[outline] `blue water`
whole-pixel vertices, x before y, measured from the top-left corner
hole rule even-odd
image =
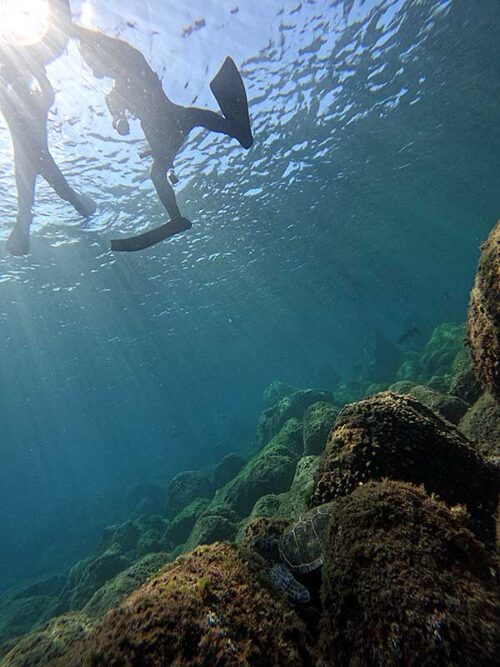
[[[463,322],[481,243],[499,215],[500,155],[500,3],[496,0],[239,1],[74,0],[73,11],[101,29],[138,47],[162,78],[171,100],[217,109],[207,85],[228,53],[239,65],[248,91],[255,143],[248,153],[224,137],[194,132],[176,160],[178,200],[194,227],[188,232],[138,255],[116,255],[107,250],[110,238],[138,233],[166,221],[148,176],[149,162],[137,156],[145,144],[137,120],[129,137],[121,138],[112,130],[103,95],[111,84],[93,79],[74,45],[48,71],[58,96],[50,120],[51,151],[70,181],[98,201],[98,213],[85,224],[40,181],[29,257],[0,257],[0,411],[2,427],[0,450],[0,588],[43,572],[61,569],[87,554],[100,527],[123,514],[122,493],[136,481],[169,479],[175,472],[218,460],[224,452],[251,448],[264,387],[276,378],[299,387],[330,386],[339,378],[353,378],[368,337],[378,330],[394,341],[415,322],[425,333],[441,322]],[[16,203],[9,132],[0,117],[0,234],[3,244],[15,219]]]

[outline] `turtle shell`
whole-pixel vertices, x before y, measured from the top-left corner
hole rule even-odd
[[[333,503],[328,503],[314,508],[303,515],[293,524],[283,532],[279,542],[279,550],[284,563],[294,572],[301,574],[310,572],[322,566],[324,558],[324,551]]]

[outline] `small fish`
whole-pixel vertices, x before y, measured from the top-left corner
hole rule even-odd
[[[401,345],[413,339],[413,338],[421,333],[419,328],[415,325],[405,331],[400,337],[397,342]]]

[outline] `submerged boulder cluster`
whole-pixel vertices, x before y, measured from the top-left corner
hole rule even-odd
[[[472,296],[466,348],[464,325],[442,324],[432,334],[422,353],[395,349],[384,340],[370,367],[356,382],[338,382],[334,388],[300,390],[276,381],[266,390],[252,457],[247,461],[235,450],[209,470],[181,472],[162,487],[157,484],[134,488],[128,520],[105,529],[96,552],[73,566],[66,576],[58,575],[15,589],[0,604],[0,663],[1,667],[176,665],[318,666],[343,665],[494,665],[500,652],[500,612],[495,547],[500,479],[500,407],[498,387],[498,308],[492,276],[498,268],[498,225],[484,248]]]

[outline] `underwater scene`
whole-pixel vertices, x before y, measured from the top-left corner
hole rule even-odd
[[[500,66],[500,0],[0,0],[0,667],[85,666],[412,667],[498,665],[500,646],[498,571],[500,463]]]

